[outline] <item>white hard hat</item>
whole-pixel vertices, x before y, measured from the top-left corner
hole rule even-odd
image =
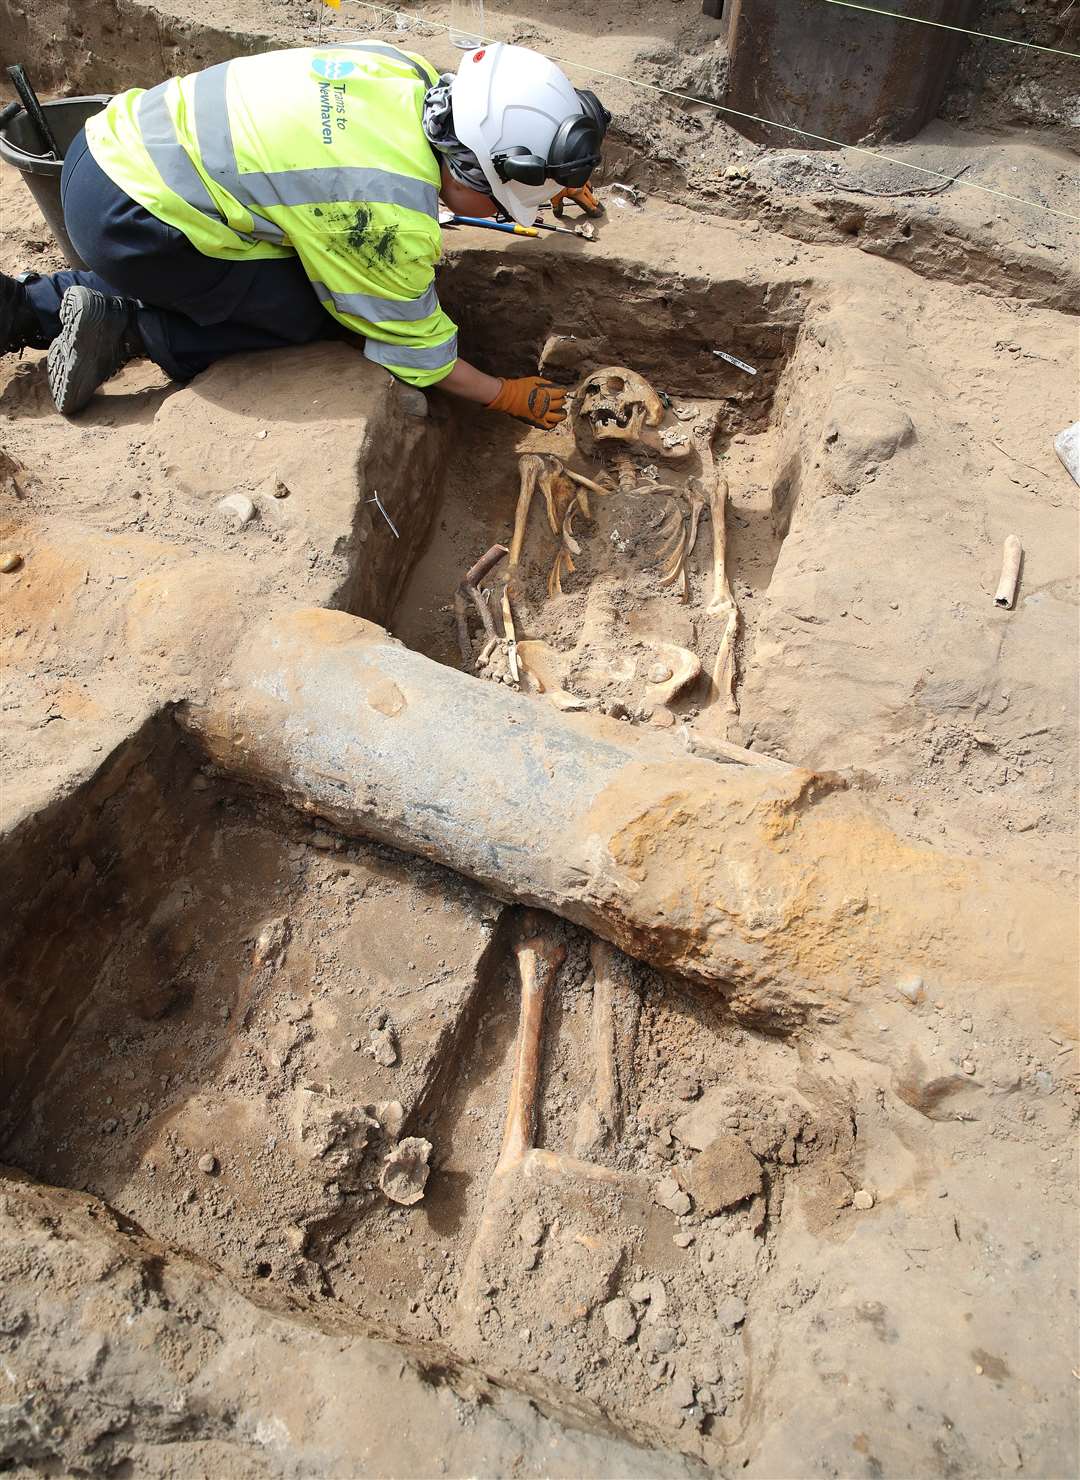
[[[464,55],[452,86],[453,133],[476,157],[496,201],[521,225],[531,225],[539,206],[564,186],[583,184],[600,160],[600,144],[610,117],[592,93],[576,90],[562,71],[540,53],[523,47],[494,43]]]

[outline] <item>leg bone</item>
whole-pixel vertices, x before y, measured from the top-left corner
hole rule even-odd
[[[580,1157],[594,1157],[617,1142],[625,1124],[627,1087],[631,1079],[640,1007],[640,1001],[630,973],[628,958],[606,942],[593,938],[591,953],[594,978],[591,1033],[591,1052],[594,1074],[592,1092],[580,1109],[574,1143],[575,1153]]]
[[[547,995],[565,955],[565,949],[536,934],[521,944],[516,951],[521,987],[519,1026],[508,1108],[501,1151],[495,1170],[495,1176],[503,1175],[519,1164],[535,1141],[544,1009]]]
[[[520,560],[523,547],[531,503],[537,486],[538,479],[545,469],[544,459],[537,454],[525,454],[519,458],[520,481],[519,496],[515,514],[515,523],[509,555],[509,565],[511,573],[515,572]]]

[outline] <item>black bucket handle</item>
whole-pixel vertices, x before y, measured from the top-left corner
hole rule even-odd
[[[40,138],[44,155],[58,161],[62,160],[62,155],[50,128],[39,99],[22,65],[16,64],[7,67],[7,74],[18,94]]]

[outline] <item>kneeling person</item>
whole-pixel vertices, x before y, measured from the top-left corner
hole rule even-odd
[[[299,49],[240,58],[154,88],[121,93],[88,123],[66,154],[60,187],[67,231],[89,270],[0,279],[0,352],[47,346],[49,383],[59,411],[75,413],[128,358],[146,354],[175,380],[185,381],[229,353],[302,344],[351,331],[364,336],[366,356],[413,386],[434,385],[547,429],[564,419],[564,391],[539,377],[499,378],[483,373],[458,355],[457,329],[438,302],[433,273],[441,254],[439,199],[458,214],[489,216],[500,210],[527,225],[546,200],[592,202],[587,181],[598,163],[609,116],[592,92],[575,90],[559,68],[531,49],[496,44],[464,55],[458,73],[440,76],[424,58],[375,42],[324,49]]]

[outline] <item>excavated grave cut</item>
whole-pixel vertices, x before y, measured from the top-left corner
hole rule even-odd
[[[736,669],[753,644],[757,614],[791,518],[798,477],[780,468],[774,401],[799,394],[786,386],[807,303],[803,287],[784,279],[766,284],[690,279],[643,271],[636,265],[575,260],[571,271],[547,267],[548,290],[559,308],[553,326],[540,311],[532,272],[490,254],[462,254],[448,265],[442,291],[471,341],[504,367],[508,356],[475,306],[486,273],[496,282],[507,319],[521,325],[526,344],[541,346],[540,365],[553,379],[581,393],[598,367],[620,365],[643,376],[666,403],[660,434],[682,440],[689,454],[676,463],[634,449],[642,484],[711,486],[698,431],[709,426],[709,459],[727,486],[727,569],[740,611]],[[710,677],[724,625],[705,614],[711,599],[714,544],[707,499],[682,591],[664,585],[656,556],[671,528],[670,499],[617,492],[606,498],[591,496],[589,516],[578,516],[574,530],[583,552],[555,595],[550,590],[552,563],[559,548],[538,494],[530,511],[517,590],[521,619],[516,635],[557,653],[583,708],[602,708],[633,721],[646,722],[659,697],[647,674],[676,649],[692,650],[702,662],[702,676],[662,708],[690,725],[712,701]],[[396,606],[391,625],[397,637],[438,661],[484,672],[483,633],[470,609],[472,653],[464,660],[448,599],[473,563],[494,543],[512,546],[521,457],[556,458],[591,479],[612,472],[611,454],[585,455],[575,445],[570,420],[554,434],[536,433],[475,415],[464,418],[431,538]],[[734,719],[734,706],[721,705],[725,716],[710,715],[711,729],[722,739]],[[489,576],[495,609],[508,572],[505,560]],[[721,349],[755,367],[755,377],[722,359]],[[486,677],[500,677],[500,665],[493,661]]]

